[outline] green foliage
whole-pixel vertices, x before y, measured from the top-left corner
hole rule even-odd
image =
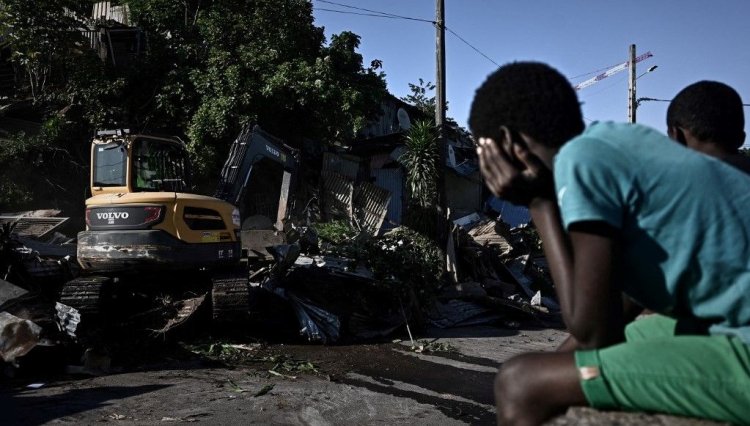
[[[407,185],[412,200],[421,207],[428,207],[435,204],[437,195],[436,190],[438,174],[438,165],[439,155],[437,143],[437,132],[435,126],[429,121],[417,121],[408,132],[406,146],[407,150],[402,159],[407,171]]]
[[[359,37],[349,31],[333,36],[326,46],[323,29],[314,25],[311,3],[303,0],[288,0],[273,2],[254,0],[236,0],[206,3],[196,1],[179,3],[168,0],[128,0],[136,21],[149,32],[150,42],[172,65],[163,76],[164,83],[156,92],[154,105],[166,116],[181,120],[189,140],[190,150],[199,175],[207,175],[217,170],[226,153],[229,143],[246,121],[257,121],[264,129],[294,145],[306,138],[334,143],[347,140],[379,112],[379,101],[385,94],[384,75],[376,71],[378,63],[366,69],[358,52]]]
[[[310,3],[302,0],[275,2],[238,0],[214,4],[197,15],[196,26],[202,43],[195,50],[201,62],[190,73],[189,82],[194,87],[198,102],[189,124],[188,133],[192,144],[215,147],[234,136],[245,121],[257,121],[268,131],[296,145],[305,137],[333,143],[348,140],[379,112],[379,101],[386,94],[383,74],[362,66],[362,56],[355,52],[359,45],[359,36],[349,32],[334,35],[326,47],[322,28],[314,26]]]
[[[437,221],[437,187],[439,155],[437,140],[437,130],[433,123],[426,121],[416,121],[407,133],[406,152],[401,159],[407,171],[406,182],[410,199],[409,204],[404,220],[405,224],[426,235],[433,235]]]
[[[433,302],[441,282],[443,267],[442,253],[433,241],[414,230],[404,227],[400,227],[380,237],[373,237],[366,233],[360,233],[344,222],[332,222],[330,223],[319,223],[314,225],[322,242],[321,247],[322,252],[348,258],[355,264],[360,262],[369,266],[372,270],[377,281],[381,284],[389,287],[389,292],[397,295],[405,306],[415,303],[423,308],[429,307]]]
[[[421,77],[418,84],[409,83],[409,87],[411,94],[401,98],[404,101],[419,108],[423,112],[429,116],[434,115],[436,108],[436,100],[435,96],[429,96],[429,93],[435,90],[436,86],[431,82],[425,82]]]
[[[330,221],[332,222],[318,223],[313,226],[317,231],[320,239],[331,243],[335,245],[343,244],[353,240],[359,234],[347,221]]]
[[[441,280],[443,268],[443,261],[441,252],[432,240],[406,227],[400,227],[375,240],[369,245],[368,256],[369,262],[376,277],[384,283],[401,290],[404,300],[409,300],[411,296],[416,298],[422,308],[427,308],[434,302]]]
[[[10,209],[57,208],[69,211],[83,211],[83,193],[74,193],[72,188],[80,188],[88,175],[88,171],[78,158],[73,155],[74,150],[64,148],[61,141],[68,137],[69,125],[59,117],[52,117],[44,122],[38,135],[30,136],[20,133],[0,143],[0,205]]]
[[[90,9],[92,2],[69,0],[53,0],[37,1],[32,4],[24,0],[1,0],[0,5],[0,33],[11,48],[12,59],[24,72],[25,89],[36,102],[43,99],[55,85],[64,84],[68,74],[75,71],[75,64],[71,59],[80,55],[84,36],[77,30],[81,25],[81,14]]]
[[[356,264],[359,261],[366,261],[368,248],[371,241],[371,237],[368,233],[355,229],[348,221],[331,221],[333,222],[319,223],[313,225],[317,231],[320,242],[320,248],[323,252],[350,259]]]
[[[128,67],[102,63],[79,30],[93,25],[87,17],[94,1],[66,0],[38,0],[31,7],[28,0],[0,0],[0,32],[13,53],[12,62],[23,78],[14,98],[33,100],[33,119],[60,120],[56,131],[50,127],[40,136],[18,136],[0,159],[0,200],[15,206],[30,201],[34,192],[23,175],[10,175],[10,160],[37,158],[40,149],[46,162],[46,154],[69,152],[67,167],[87,163],[88,142],[95,129],[126,128],[188,137],[197,182],[216,176],[232,140],[246,121],[257,121],[264,129],[296,146],[304,138],[330,143],[346,141],[380,112],[380,101],[386,92],[382,63],[374,61],[366,68],[358,51],[360,37],[348,31],[333,36],[327,44],[322,27],[315,27],[309,0],[229,0],[223,1],[121,0],[130,7],[130,21],[148,34],[148,52],[135,59]],[[47,166],[37,170],[37,179],[59,187],[71,186],[69,176]],[[82,206],[83,187],[71,189]],[[26,148],[21,157],[7,155]]]

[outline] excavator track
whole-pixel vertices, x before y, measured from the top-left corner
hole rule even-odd
[[[65,284],[62,289],[60,299],[61,303],[72,307],[79,311],[82,316],[91,317],[97,317],[101,315],[102,311],[102,305],[105,299],[104,295],[112,283],[112,278],[100,276],[92,276],[88,277],[80,277],[70,281]]]
[[[219,275],[212,279],[212,290],[211,294],[212,298],[213,316],[214,321],[222,323],[226,323],[244,321],[249,318],[250,302],[250,288],[247,273],[238,272]]]

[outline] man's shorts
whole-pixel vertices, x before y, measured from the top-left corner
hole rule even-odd
[[[735,337],[698,335],[674,335],[674,320],[656,315],[632,322],[626,331],[627,342],[599,350],[576,351],[575,358],[582,378],[581,382],[583,391],[590,405],[595,408],[655,412],[712,419],[739,424],[750,424],[750,347]]]

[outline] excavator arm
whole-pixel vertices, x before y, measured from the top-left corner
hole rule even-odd
[[[297,170],[299,163],[298,151],[287,145],[281,140],[264,131],[257,125],[248,124],[244,127],[239,135],[232,144],[229,154],[222,170],[215,197],[231,203],[237,206],[241,205],[253,167],[257,162],[265,158],[275,161],[283,167],[284,172],[281,184],[281,196],[279,202],[279,211],[276,225],[279,230],[284,217],[293,175]]]

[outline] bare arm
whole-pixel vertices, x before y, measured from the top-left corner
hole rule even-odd
[[[556,200],[538,198],[533,200],[530,206],[532,216],[544,243],[544,247],[560,303],[563,319],[581,348],[606,346],[622,341],[624,328],[622,296],[615,275],[619,243],[614,229],[602,222],[586,222],[572,225],[568,240],[561,223]]]
[[[604,222],[585,222],[573,224],[568,234],[564,231],[554,193],[551,189],[552,181],[549,170],[521,144],[510,144],[506,142],[504,146],[513,146],[512,151],[504,150],[494,143],[481,144],[480,164],[489,188],[497,195],[503,197],[515,197],[511,201],[520,202],[528,205],[537,228],[544,244],[544,248],[560,303],[563,319],[579,347],[588,348],[607,346],[623,340],[623,310],[621,292],[616,280],[616,263],[619,247],[616,230]]]

